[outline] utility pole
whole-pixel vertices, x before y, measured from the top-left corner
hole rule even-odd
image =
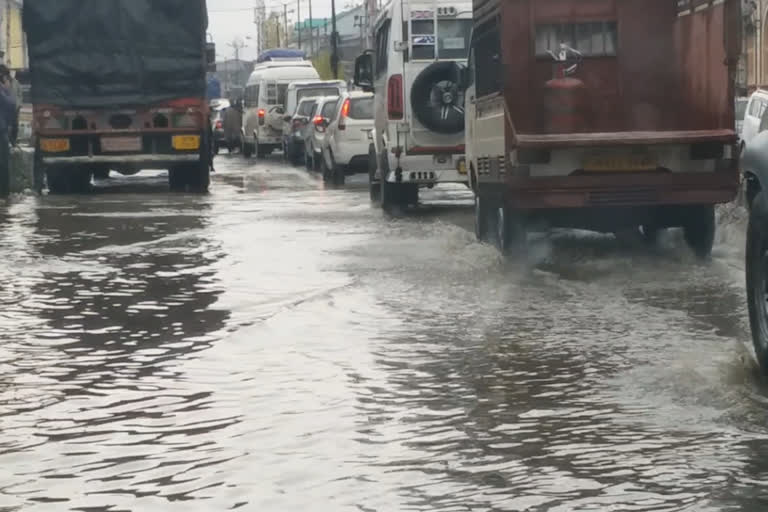
[[[301,0],[297,0],[297,13],[298,35],[298,49],[301,50],[302,46],[302,39],[301,39],[303,24],[301,17],[301,9],[300,11]]]
[[[314,35],[312,11],[312,0],[309,0],[309,17],[310,39],[310,56],[314,56]]]
[[[283,4],[284,27],[284,35],[285,45],[287,48],[288,44],[288,24],[287,15],[288,17],[287,3]]]
[[[330,60],[331,68],[334,79],[338,79],[339,56],[338,47],[338,37],[336,21],[336,9],[335,0],[331,0],[331,21],[332,25],[331,36],[331,53]]]

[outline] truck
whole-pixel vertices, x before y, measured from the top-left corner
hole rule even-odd
[[[741,48],[741,2],[737,0],[474,0],[472,41],[468,67],[461,81],[466,91],[466,137],[465,162],[475,199],[475,229],[478,239],[497,245],[503,252],[524,250],[531,226],[578,228],[607,232],[635,230],[649,243],[654,243],[661,229],[682,227],[686,243],[700,259],[709,257],[713,244],[715,227],[714,205],[733,200],[739,187],[739,154],[734,112],[735,84]]]
[[[90,188],[92,176],[108,174],[110,170],[133,175],[143,169],[167,169],[171,190],[205,192],[209,189],[212,154],[210,114],[206,98],[206,72],[215,60],[215,50],[206,38],[208,20],[206,0],[28,0],[24,3],[23,24],[27,36],[35,137],[35,186],[41,191],[46,181],[50,193],[84,192]]]

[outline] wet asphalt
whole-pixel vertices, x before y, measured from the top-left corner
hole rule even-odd
[[[19,197],[0,211],[0,511],[358,511],[438,511],[765,510],[768,505],[768,384],[759,377],[750,353],[738,229],[724,225],[712,263],[698,264],[675,232],[667,235],[659,249],[649,250],[633,237],[565,231],[534,235],[530,262],[507,261],[473,239],[471,194],[461,185],[426,191],[419,209],[392,218],[369,204],[365,176],[351,177],[344,189],[326,189],[317,175],[285,165],[278,154],[261,161],[221,155],[210,195],[169,194],[163,172],[100,181],[89,196]]]

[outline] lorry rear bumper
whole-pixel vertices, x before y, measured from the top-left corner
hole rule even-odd
[[[607,207],[702,204],[718,204],[732,201],[736,196],[739,185],[739,176],[737,172],[728,171],[712,173],[671,173],[598,176],[592,175],[538,178],[509,177],[505,184],[479,183],[481,195],[502,196],[507,204],[514,209],[529,210],[541,209]]]
[[[176,164],[197,162],[201,159],[199,154],[165,155],[143,155],[103,156],[77,156],[59,157],[43,156],[41,161],[45,164],[59,166],[74,165],[122,164],[139,165],[172,165]]]

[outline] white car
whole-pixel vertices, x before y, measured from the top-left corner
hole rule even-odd
[[[370,191],[372,199],[380,198],[383,210],[417,204],[420,187],[430,187],[442,183],[467,183],[467,175],[462,165],[465,148],[464,92],[459,84],[462,67],[466,66],[469,50],[473,19],[472,1],[464,0],[392,0],[380,13],[375,23],[375,49],[358,57],[355,63],[355,84],[365,91],[375,92],[374,127],[370,148]]]
[[[338,96],[347,90],[346,82],[339,80],[310,80],[308,81],[296,81],[288,85],[286,95],[282,129],[283,133],[283,143],[286,159],[294,163],[299,163],[303,154],[303,140],[296,138],[295,116],[298,111],[298,105],[303,99],[330,96]]]
[[[324,181],[338,185],[344,184],[346,174],[352,172],[368,172],[370,136],[374,126],[374,94],[362,92],[351,92],[341,96],[326,131],[321,150],[322,156],[321,165]]]
[[[311,116],[315,106],[316,98],[312,97],[301,98],[296,106],[295,110],[292,115],[286,116],[286,121],[290,127],[287,131],[285,144],[284,155],[286,159],[294,165],[299,165],[304,155],[304,131],[309,123],[311,125]]]
[[[305,162],[308,170],[319,170],[321,159],[321,149],[324,142],[326,131],[336,110],[339,98],[336,96],[332,97],[322,97],[316,98],[316,102],[311,115],[311,121],[304,131]]]
[[[768,91],[762,89],[758,89],[751,95],[747,104],[740,134],[742,151],[758,133],[768,128],[768,116],[764,115],[768,109]]]

